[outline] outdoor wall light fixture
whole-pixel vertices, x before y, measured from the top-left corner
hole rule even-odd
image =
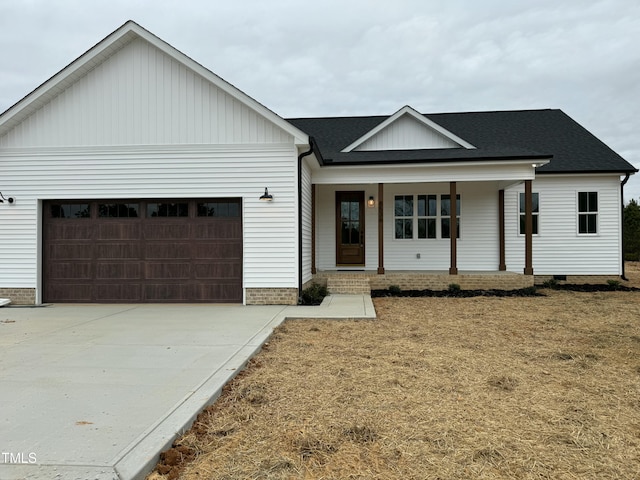
[[[273,201],[273,197],[270,193],[269,195],[268,189],[269,188],[265,187],[265,191],[263,195],[261,196],[260,196],[259,200],[267,202],[269,202]]]
[[[15,199],[14,197],[10,197],[6,198],[0,191],[0,203],[4,203],[6,201],[10,204],[11,204],[15,203]]]
[[[375,206],[375,200],[373,196],[369,196],[369,197],[367,201],[367,205],[370,209],[371,208]]]

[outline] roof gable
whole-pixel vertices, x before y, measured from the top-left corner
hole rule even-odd
[[[159,102],[179,102],[174,108],[190,108],[184,104],[194,105],[203,98],[188,98],[201,91],[207,100],[214,97],[226,105],[233,118],[226,118],[227,123],[250,124],[253,128],[251,132],[245,132],[240,136],[254,142],[260,140],[260,127],[269,134],[276,132],[276,137],[292,139],[298,145],[308,145],[308,135],[215,74],[132,21],[129,21],[0,115],[0,145],[7,145],[7,133],[14,135],[13,129],[35,114],[45,117],[51,113],[42,113],[44,107],[56,109],[51,104],[55,102],[61,103],[61,94],[84,89],[86,98],[90,97],[90,89],[103,89],[98,93],[124,85],[135,93],[152,96],[139,79],[140,72],[152,81],[152,74],[145,72],[145,67],[159,68],[166,67],[164,72],[157,70],[158,85],[153,86],[158,98],[148,100],[149,105]],[[180,77],[173,83],[179,86],[181,99],[170,98],[177,92],[165,90],[166,98],[160,98],[160,84],[166,88],[166,79],[176,75]],[[121,61],[119,77],[115,78],[101,76],[102,71]],[[91,109],[96,122],[100,122],[100,115]],[[144,89],[139,92],[135,91],[135,82]],[[206,128],[208,125],[191,125],[192,128]],[[139,113],[128,111],[129,118]],[[141,121],[136,117],[136,129]],[[204,123],[209,121],[200,113]],[[229,143],[237,143],[242,140],[235,139]],[[33,144],[25,137],[27,144]],[[85,124],[85,119],[79,121]],[[186,125],[180,128],[190,128]]]
[[[405,106],[342,150],[341,152],[364,151],[401,150],[436,149],[459,148],[475,148],[474,146],[421,114],[409,106]]]

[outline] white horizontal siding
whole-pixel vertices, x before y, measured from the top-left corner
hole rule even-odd
[[[539,221],[539,234],[533,237],[533,265],[535,274],[552,274],[561,275],[592,274],[615,275],[620,274],[621,253],[620,238],[620,180],[618,176],[559,176],[539,176],[533,183],[533,192],[539,193],[540,208]],[[507,270],[521,272],[524,267],[524,237],[518,234],[518,194],[523,191],[523,185],[505,190],[506,252]],[[577,192],[598,191],[598,235],[579,235],[577,229]]]
[[[480,183],[458,184],[457,189],[461,197],[461,237],[458,242],[458,268],[462,270],[498,270],[498,188],[496,182]],[[394,229],[394,195],[441,194],[449,194],[449,183],[415,183],[413,184],[384,184],[384,267],[388,270],[448,270],[450,263],[450,239],[424,239],[396,240]],[[372,195],[376,200],[376,208],[365,208],[365,238],[366,260],[365,269],[373,270],[378,268],[378,245],[377,184],[329,186],[325,185],[318,186],[317,227],[316,237],[317,265],[319,269],[335,269],[335,245],[336,237],[335,214],[335,191],[365,190],[365,199]],[[416,257],[419,252],[421,259]]]
[[[70,149],[48,154],[41,150],[8,151],[0,149],[0,164],[2,168],[2,193],[16,198],[16,205],[1,204],[0,211],[0,287],[38,287],[38,201],[52,199],[183,198],[210,198],[241,197],[243,201],[243,221],[244,287],[297,287],[296,237],[296,166],[297,154],[293,145],[278,145],[209,147],[194,145],[182,148],[114,149],[79,149],[75,153]],[[262,202],[258,199],[266,186],[274,197],[274,202]]]
[[[0,147],[53,146],[191,144],[205,143],[222,144],[272,143],[292,142],[291,135],[187,67],[144,40],[136,39],[91,70],[79,80],[68,86],[55,97],[0,138]]]
[[[438,132],[418,121],[409,115],[403,115],[394,122],[367,140],[355,149],[355,151],[394,150],[417,149],[454,148],[460,148],[460,145]]]
[[[460,216],[461,234],[457,244],[457,265],[459,270],[482,271],[498,269],[498,189],[496,183],[487,183],[457,184],[457,192],[461,199],[461,212]],[[385,185],[384,237],[385,269],[392,270],[448,270],[450,266],[450,239],[395,239],[394,220],[394,199],[395,195],[449,194],[449,184],[441,183],[427,184]],[[421,259],[417,258],[419,252]]]

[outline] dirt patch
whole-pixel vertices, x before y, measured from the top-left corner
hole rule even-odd
[[[225,389],[219,400],[200,414],[193,428],[179,439],[172,449],[188,449],[160,464],[149,479],[227,479],[352,478],[597,479],[638,478],[640,469],[640,296],[639,292],[580,292],[547,289],[543,297],[408,298],[375,298],[378,321],[341,321],[291,320],[279,327],[261,353]],[[631,285],[640,279],[638,265],[627,265]]]

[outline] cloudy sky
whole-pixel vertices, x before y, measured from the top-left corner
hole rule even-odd
[[[319,2],[293,0],[0,0],[0,112],[5,110],[130,18],[284,117],[390,114],[407,104],[425,113],[438,112],[544,108],[560,108],[640,169],[640,3],[636,0],[326,0]],[[640,198],[640,173],[631,179],[626,189],[626,198]]]

